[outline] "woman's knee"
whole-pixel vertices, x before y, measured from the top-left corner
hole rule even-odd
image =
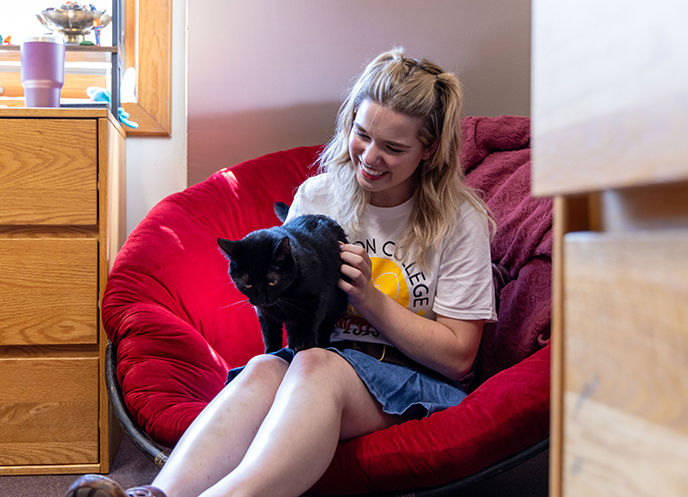
[[[273,383],[279,386],[290,364],[278,357],[270,354],[261,354],[250,359],[242,372],[238,375],[236,379],[243,377],[242,380],[251,381],[257,381]]]
[[[298,375],[306,381],[323,380],[330,381],[333,386],[339,383],[339,380],[345,381],[348,374],[353,372],[353,370],[346,360],[334,352],[320,348],[313,348],[304,350],[296,354],[290,368],[291,374]]]

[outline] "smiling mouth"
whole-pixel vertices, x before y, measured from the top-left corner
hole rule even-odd
[[[359,159],[359,162],[364,173],[365,173],[370,176],[377,178],[378,178],[382,176],[387,172],[383,172],[377,171],[373,169],[363,161]]]

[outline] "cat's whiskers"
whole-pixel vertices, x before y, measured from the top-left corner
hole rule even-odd
[[[248,300],[247,298],[246,300],[242,300],[229,304],[225,306],[220,306],[220,309],[226,309],[239,305],[247,305],[252,308],[253,307]]]
[[[284,298],[280,298],[274,305],[276,307],[287,316],[294,317],[308,318],[309,314],[300,306]],[[298,300],[295,301],[298,302]]]
[[[279,301],[282,301],[287,302],[293,305],[292,303],[294,302],[310,304],[318,302],[318,297],[311,297],[313,298],[307,300],[303,298],[298,298],[298,299],[281,296]]]

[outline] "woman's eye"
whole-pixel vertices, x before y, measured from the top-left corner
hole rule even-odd
[[[397,154],[403,152],[402,150],[393,148],[392,147],[388,147],[388,150],[393,153]]]

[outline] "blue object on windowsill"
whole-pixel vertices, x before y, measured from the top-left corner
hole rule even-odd
[[[111,91],[97,87],[89,87],[86,91],[90,99],[97,102],[106,102],[111,108],[112,104]],[[138,123],[129,120],[130,114],[125,111],[122,107],[118,107],[118,119],[125,125],[135,129],[138,128]]]

